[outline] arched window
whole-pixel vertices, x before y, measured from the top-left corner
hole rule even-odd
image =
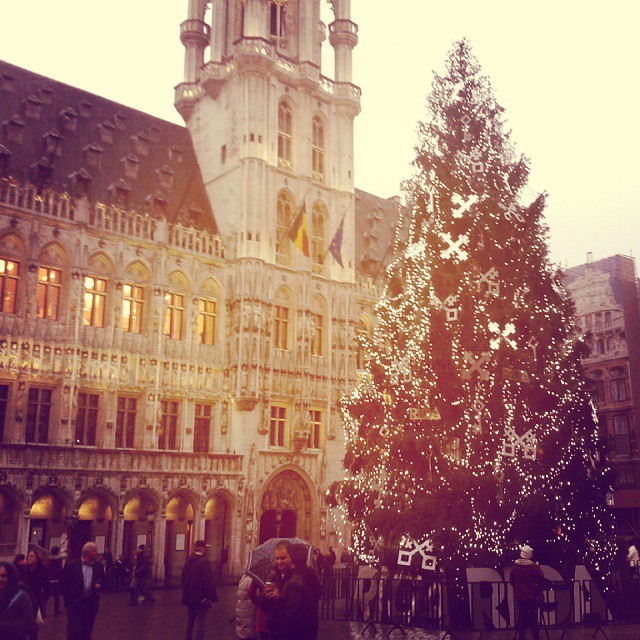
[[[165,301],[166,305],[165,310],[164,334],[168,339],[181,340],[184,336],[184,321],[186,310],[186,293],[188,292],[189,284],[185,276],[178,272],[174,272],[169,276],[170,290],[165,293]]]
[[[0,258],[0,312],[13,314],[16,310],[16,303],[19,272],[19,262],[10,259]]]
[[[322,118],[317,115],[313,118],[312,143],[312,178],[323,183],[325,179],[325,165],[324,161],[325,155],[325,139],[324,124]]]
[[[290,322],[290,300],[286,290],[280,289],[276,296],[273,308],[273,344],[275,348],[284,350],[288,349],[290,332],[289,328]]]
[[[314,271],[319,272],[322,270],[323,260],[326,249],[325,244],[325,230],[327,215],[326,208],[322,202],[318,202],[314,204],[312,212],[311,239],[311,256],[314,267]]]
[[[212,281],[207,281],[202,287],[200,296],[198,302],[199,307],[198,312],[198,336],[200,344],[211,345],[215,345],[218,309],[218,297],[217,288]]]
[[[272,0],[270,8],[270,35],[276,39],[285,38],[286,32],[286,0]]]
[[[289,191],[281,191],[278,196],[277,207],[276,242],[276,262],[280,264],[290,265],[291,246],[291,242],[288,236],[288,232],[295,210],[295,203],[293,197]]]
[[[372,325],[368,318],[361,317],[358,321],[356,328],[356,368],[359,370],[363,370],[365,366],[366,352],[363,342],[370,338],[372,333]]]
[[[278,107],[278,165],[288,169],[292,169],[292,110],[287,102],[281,101]]]
[[[318,296],[313,300],[315,301],[311,310],[310,337],[311,355],[318,356],[324,355],[324,348],[326,333],[326,306],[322,298]]]

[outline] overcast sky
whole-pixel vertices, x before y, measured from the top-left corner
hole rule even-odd
[[[360,42],[354,53],[354,81],[363,88],[362,111],[356,122],[356,186],[386,198],[399,192],[399,182],[410,174],[418,120],[423,118],[433,70],[441,70],[453,41],[467,35],[504,108],[518,148],[532,159],[531,196],[539,190],[549,192],[547,213],[553,259],[570,266],[583,262],[589,250],[595,260],[616,253],[640,255],[640,136],[638,27],[640,4],[634,0],[611,0],[603,4],[590,0],[539,0],[534,4],[508,0],[459,0],[451,2],[352,0],[352,19],[360,25]],[[173,87],[182,80],[184,50],[179,40],[179,23],[186,18],[187,0],[110,0],[100,3],[83,0],[0,0],[0,58],[18,65],[174,122],[183,123],[173,108]],[[322,73],[334,76],[330,59]]]

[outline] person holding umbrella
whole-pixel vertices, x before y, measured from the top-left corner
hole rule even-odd
[[[318,604],[321,591],[321,587],[314,573],[306,565],[307,548],[294,546],[285,540],[276,545],[275,552],[276,573],[273,580],[265,582],[264,597],[260,603],[268,610],[268,626],[271,640],[316,640],[318,632]]]

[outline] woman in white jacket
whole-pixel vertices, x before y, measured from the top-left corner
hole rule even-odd
[[[258,636],[255,630],[255,606],[251,600],[248,593],[249,588],[252,582],[252,578],[245,574],[239,582],[236,609],[236,634],[239,639],[244,640],[254,639]]]

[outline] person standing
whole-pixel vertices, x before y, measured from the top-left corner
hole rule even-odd
[[[60,577],[62,569],[62,560],[59,556],[59,547],[55,546],[51,550],[51,554],[47,559],[47,565],[46,565],[49,581],[49,589],[48,594],[53,597],[54,605],[54,616],[61,614],[60,597]],[[45,610],[48,604],[45,603]]]
[[[10,562],[0,562],[0,637],[4,640],[26,640],[35,623],[35,613],[30,596],[20,586],[20,579],[17,567]]]
[[[316,575],[306,565],[306,549],[292,545],[285,540],[276,545],[275,554],[276,567],[281,579],[274,584],[269,582],[265,586],[265,604],[269,611],[268,626],[271,640],[316,640],[318,632],[318,605],[321,587]]]
[[[98,552],[95,542],[87,542],[82,548],[80,559],[68,561],[61,572],[60,586],[67,612],[67,640],[90,640],[99,606],[99,594],[103,586],[104,579],[104,566],[97,560]]]
[[[151,560],[149,555],[145,549],[145,545],[141,544],[138,548],[133,575],[133,583],[135,583],[134,592],[134,599],[128,604],[137,605],[138,593],[144,596],[144,604],[152,604],[156,601],[150,590],[151,580]]]
[[[45,606],[49,591],[49,579],[48,574],[40,558],[32,548],[27,554],[26,559],[26,564],[21,566],[19,570],[20,578],[23,583],[32,597],[35,610],[40,612],[42,618],[45,618]],[[29,634],[30,640],[37,640],[39,625],[35,625]]]
[[[205,629],[206,615],[212,603],[218,601],[211,565],[205,555],[206,545],[205,540],[197,540],[194,544],[194,553],[189,556],[182,571],[181,578],[181,583],[183,590],[182,604],[188,606],[188,617],[184,640],[192,640],[194,629],[196,640],[203,640]]]
[[[526,628],[531,628],[534,640],[538,640],[539,636],[538,609],[539,604],[542,600],[542,589],[545,579],[539,564],[532,561],[533,549],[527,545],[522,545],[520,549],[520,558],[516,560],[510,574],[510,582],[514,590],[514,600],[516,608],[516,624],[519,640],[524,640]]]

